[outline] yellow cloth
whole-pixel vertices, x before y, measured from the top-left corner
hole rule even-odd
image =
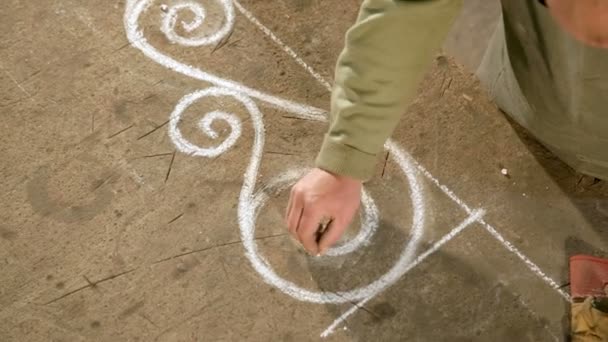
[[[587,297],[584,302],[577,303],[573,303],[571,309],[571,326],[572,342],[603,341],[608,341],[608,313],[605,313],[592,307],[593,297]]]

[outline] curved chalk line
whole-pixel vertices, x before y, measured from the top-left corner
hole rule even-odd
[[[321,121],[325,120],[326,111],[321,109],[287,100],[261,92],[236,82],[222,78],[176,60],[162,53],[147,42],[138,22],[140,17],[150,6],[153,0],[128,0],[125,8],[124,23],[127,37],[132,46],[138,49],[148,57],[164,67],[189,77],[213,84],[216,86],[235,90],[250,97],[255,98],[282,109],[302,118]],[[234,16],[229,13],[234,13],[232,1],[228,0],[219,0],[226,14],[226,25],[232,29],[234,25]],[[181,10],[191,10],[197,19],[193,23],[203,23],[200,15],[204,11],[192,10],[201,4],[193,6],[191,2],[182,2]],[[213,44],[216,38],[212,39],[208,37],[199,40],[193,39],[188,40],[188,46],[195,46],[194,42],[204,45]],[[173,17],[180,11],[172,10],[170,6],[165,6],[168,12],[163,19],[163,22],[173,23]],[[177,43],[182,40],[174,40],[174,31],[166,37],[171,41]],[[163,24],[163,31],[168,29],[173,30],[175,25]],[[194,31],[192,23],[184,25]]]
[[[255,187],[264,144],[264,127],[261,113],[251,98],[234,90],[216,87],[210,87],[185,96],[180,100],[171,116],[169,127],[170,137],[180,151],[193,155],[208,157],[216,156],[227,151],[236,139],[231,139],[235,132],[240,132],[240,126],[230,120],[237,120],[235,116],[225,113],[212,112],[203,117],[208,136],[217,137],[217,132],[210,130],[213,118],[229,122],[232,130],[229,138],[216,148],[201,148],[186,140],[181,134],[177,125],[183,112],[196,101],[204,97],[215,97],[230,96],[242,104],[250,114],[255,134],[250,162],[246,170],[239,199],[238,215],[241,238],[246,251],[246,255],[254,268],[263,278],[268,283],[299,300],[317,303],[342,303],[362,300],[376,295],[395,282],[401,277],[415,256],[416,248],[423,234],[425,211],[421,185],[418,180],[415,167],[403,153],[396,156],[397,162],[402,168],[409,183],[413,208],[412,227],[411,237],[393,267],[385,274],[370,284],[349,291],[339,292],[316,292],[305,289],[279,276],[272,268],[267,260],[259,253],[255,237],[255,225],[257,216],[268,199],[267,190],[281,191],[285,189],[302,175],[302,172],[289,172],[281,175],[272,181],[263,189],[255,191]],[[369,239],[378,225],[378,211],[371,197],[364,191],[362,198],[363,208],[361,232],[352,240],[331,250],[328,254],[334,256],[348,253],[353,251]]]

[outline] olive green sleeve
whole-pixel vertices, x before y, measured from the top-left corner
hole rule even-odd
[[[357,21],[346,34],[345,47],[338,60],[335,73],[335,83],[332,94],[329,130],[316,161],[316,166],[327,171],[364,180],[371,178],[377,161],[377,154],[381,152],[384,144],[395,128],[401,115],[415,95],[417,87],[443,42],[462,4],[462,0],[364,0]]]

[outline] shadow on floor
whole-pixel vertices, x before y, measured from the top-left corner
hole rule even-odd
[[[524,301],[505,284],[488,274],[484,274],[456,253],[451,253],[441,249],[402,277],[392,286],[369,302],[336,328],[335,338],[348,336],[347,340],[362,341],[552,341],[556,338],[548,331],[549,323],[537,316],[525,306]],[[368,272],[380,274],[389,269],[400,254],[409,237],[407,232],[383,220],[370,245],[349,255],[337,264],[309,263],[310,271],[319,287],[326,291],[346,291],[378,279],[369,276]],[[352,307],[352,303],[339,305],[326,305],[327,310],[336,318]],[[418,250],[418,254],[428,249],[428,245],[421,245]]]

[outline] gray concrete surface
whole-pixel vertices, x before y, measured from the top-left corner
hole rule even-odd
[[[243,134],[231,150],[213,160],[178,153],[167,134],[166,122],[181,96],[210,85],[159,66],[128,43],[123,26],[124,1],[29,1],[11,0],[0,9],[0,158],[2,206],[0,213],[0,341],[313,341],[353,304],[316,304],[299,301],[264,282],[245,256],[237,223],[238,198],[254,134],[245,110],[231,100],[203,101],[191,107],[181,125],[188,138],[201,139],[193,128],[200,113],[218,109],[234,111],[243,121]],[[561,285],[568,285],[567,257],[580,252],[606,256],[606,184],[574,173],[506,119],[487,98],[470,73],[441,57],[421,88],[421,95],[401,121],[393,138],[435,177],[420,176],[427,210],[425,228],[418,254],[424,253],[468,215],[433,182],[435,178],[473,208],[486,209],[485,219],[546,275]],[[347,319],[327,341],[560,341],[567,332],[567,301],[481,225],[474,223]],[[304,255],[286,235],[282,220],[287,193],[274,193],[258,218],[256,237],[260,251],[281,276],[311,290],[344,291],[370,282],[387,272],[409,239],[412,214],[409,186],[395,161],[379,162],[377,177],[367,185],[381,212],[381,227],[369,245],[344,258],[316,259]],[[169,43],[159,28],[160,2],[155,2],[142,21],[146,37],[160,52],[261,91],[326,109],[330,94],[239,12],[230,42],[220,48],[187,48]],[[290,1],[265,2],[248,0],[241,3],[325,78],[330,79],[343,34],[355,16],[358,1]],[[298,119],[280,110],[258,102],[264,115],[266,141],[258,183],[259,188],[288,168],[311,165],[325,128],[322,123]],[[480,58],[463,52],[459,58],[472,69]],[[501,175],[501,168],[509,169],[509,178]],[[470,11],[475,21],[486,21]]]

